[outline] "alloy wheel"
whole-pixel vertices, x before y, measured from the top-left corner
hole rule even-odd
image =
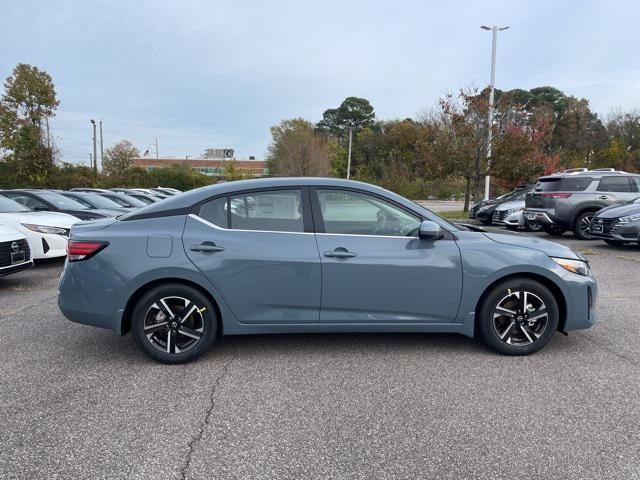
[[[149,342],[159,350],[171,354],[183,353],[193,348],[201,339],[204,333],[204,318],[202,314],[203,309],[189,299],[177,296],[168,296],[156,300],[149,308],[146,313],[144,323],[144,334]]]
[[[526,346],[534,343],[541,337],[546,330],[549,318],[546,306],[539,296],[527,291],[509,291],[509,293],[500,300],[495,308],[493,316],[493,327],[496,334],[504,343],[514,346]]]
[[[579,229],[583,237],[583,238],[587,239],[592,238],[590,234],[589,233],[589,228],[594,215],[592,214],[588,214],[590,215],[586,215],[580,220]]]

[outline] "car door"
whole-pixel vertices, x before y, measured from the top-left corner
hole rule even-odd
[[[421,240],[417,235],[422,218],[413,212],[371,193],[349,189],[317,188],[311,192],[317,241],[322,263],[322,296],[320,316],[320,323],[451,323],[456,318],[462,290],[462,272],[460,252],[452,236],[437,241]]]
[[[623,175],[607,176],[602,177],[596,190],[596,199],[606,206],[610,206],[627,202],[637,198],[639,194],[636,182],[630,177]]]
[[[226,300],[239,322],[247,324],[317,324],[319,317],[321,281],[320,261],[312,225],[308,196],[303,195],[303,188],[240,192],[209,200],[187,218],[183,239],[185,251],[194,264],[211,282]]]

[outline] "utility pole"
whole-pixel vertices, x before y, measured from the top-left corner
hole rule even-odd
[[[157,159],[159,158],[158,147],[158,141],[156,137],[155,142],[156,157]]]
[[[102,119],[100,119],[99,123],[100,143],[100,157],[101,163],[100,170],[103,171],[104,167],[104,157],[103,142],[103,138]]]
[[[492,141],[492,130],[494,115],[494,101],[495,79],[496,52],[497,40],[497,33],[510,27],[500,27],[496,26],[490,27],[482,25],[481,29],[492,31],[492,52],[491,71],[489,104],[488,119],[487,157],[487,168],[489,169],[491,165]],[[490,176],[488,173],[485,179],[484,199],[488,201],[490,192]]]
[[[349,126],[349,136],[348,157],[348,161],[346,179],[350,179],[351,160],[352,146],[352,134],[353,128]]]
[[[94,187],[96,186],[97,182],[97,147],[96,128],[96,124],[95,120],[91,119],[90,120],[90,121],[92,125],[93,134],[92,138],[93,144],[93,169],[94,183]]]

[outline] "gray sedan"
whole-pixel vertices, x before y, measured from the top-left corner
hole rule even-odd
[[[66,317],[75,322],[106,328],[120,335],[131,331],[141,349],[159,362],[180,363],[198,358],[219,335],[302,332],[453,332],[482,338],[486,344],[502,354],[521,355],[535,352],[547,344],[555,332],[587,328],[598,320],[593,308],[598,288],[585,259],[567,247],[540,239],[515,235],[486,233],[451,224],[425,208],[381,188],[358,182],[330,179],[298,178],[275,178],[224,183],[193,190],[117,218],[73,225],[68,248],[68,259],[59,286],[59,306]]]

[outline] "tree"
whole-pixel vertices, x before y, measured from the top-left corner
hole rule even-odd
[[[272,142],[269,147],[267,159],[270,173],[275,176],[328,176],[331,172],[333,164],[339,154],[339,149],[336,142],[321,132],[316,131],[312,123],[300,118],[285,120],[271,128]]]
[[[4,93],[0,99],[0,149],[3,159],[13,165],[16,182],[28,186],[44,186],[54,164],[55,148],[52,144],[48,129],[49,118],[55,115],[55,111],[59,103],[57,99],[52,79],[47,73],[27,64],[18,64],[4,84]]]
[[[356,131],[372,125],[375,119],[374,109],[367,99],[356,97],[347,97],[337,109],[327,109],[323,114],[323,119],[318,123],[317,127],[321,130],[334,136],[341,142],[347,138],[349,128],[353,128]]]
[[[128,140],[122,140],[104,151],[104,171],[107,175],[119,178],[124,178],[128,171],[132,167],[134,158],[140,155],[139,150]]]

